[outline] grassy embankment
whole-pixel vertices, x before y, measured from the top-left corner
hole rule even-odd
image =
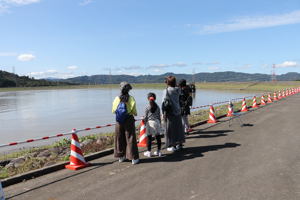
[[[3,160],[21,159],[21,163],[13,165],[0,166],[0,179],[9,177],[32,170],[36,169],[63,161],[67,161],[69,158],[69,152],[70,140],[64,139],[51,145],[23,150],[1,156],[0,161]],[[281,89],[294,87],[298,87],[298,82],[282,82],[274,84],[268,83],[260,83],[256,84],[252,83],[199,83],[195,86],[199,89],[218,89],[222,90],[226,89],[231,90],[236,90],[257,91],[266,92],[277,91]],[[80,137],[80,142],[84,144],[82,148],[84,155],[102,150],[113,146],[113,136],[112,132],[107,134],[95,134],[88,136]],[[207,121],[209,112],[208,109],[204,109],[192,112],[190,119],[191,124],[202,121]],[[216,117],[224,115],[227,113],[227,105],[215,106],[215,113]],[[165,87],[164,84],[135,84],[134,88],[161,88]],[[66,87],[47,87],[47,89],[70,89],[87,88],[92,87],[82,86],[68,86]],[[241,109],[241,102],[234,102],[234,111]],[[107,85],[103,86],[92,86],[93,88],[114,87],[118,87],[118,85]],[[252,100],[247,100],[248,107],[252,104]],[[257,102],[260,102],[260,98],[257,98]],[[14,91],[9,89],[5,91]]]

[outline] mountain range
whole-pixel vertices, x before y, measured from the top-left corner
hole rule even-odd
[[[167,73],[159,75],[142,75],[138,76],[122,75],[103,75],[81,76],[65,79],[50,78],[44,79],[37,79],[31,78],[27,76],[19,76],[15,74],[0,70],[0,87],[25,87],[48,86],[68,85],[87,84],[117,84],[123,81],[126,81],[130,83],[163,83],[166,76],[174,75],[178,79],[185,79],[189,82],[262,82],[271,80],[271,75],[257,73],[253,74],[237,72],[228,71],[224,72],[204,73],[190,74],[181,74]],[[300,74],[295,72],[288,73],[276,76],[277,81],[300,81]]]
[[[116,84],[125,81],[132,83],[163,83],[166,76],[174,75],[177,79],[177,80],[181,79],[185,79],[189,82],[249,82],[254,81],[252,82],[271,81],[271,75],[257,73],[253,74],[237,72],[229,71],[225,72],[203,73],[198,73],[193,75],[191,74],[181,74],[167,73],[159,75],[142,75],[138,76],[122,75],[102,75],[82,76],[60,80],[61,81],[66,81],[71,83],[84,84]],[[300,74],[295,72],[291,72],[289,73],[275,76],[278,81],[295,81],[300,80]]]

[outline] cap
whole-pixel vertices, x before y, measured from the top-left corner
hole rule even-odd
[[[121,82],[120,85],[120,89],[123,90],[125,88],[129,90],[133,89],[132,88],[132,87],[128,82],[124,81],[125,82]]]

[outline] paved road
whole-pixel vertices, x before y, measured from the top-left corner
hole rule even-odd
[[[111,156],[106,157],[93,161],[94,166],[76,172],[64,170],[9,187],[4,189],[6,196],[12,199],[73,200],[97,199],[106,200],[138,200],[142,199],[161,200],[187,200],[191,199],[214,200],[300,200],[300,195],[300,94],[288,98],[248,113],[240,117],[246,126],[240,127],[240,120],[234,119],[230,128],[228,121],[209,128],[205,125],[197,128],[197,132],[189,136],[184,151],[172,154],[168,154],[161,158],[142,158],[140,165],[132,166],[130,162],[119,163]]]

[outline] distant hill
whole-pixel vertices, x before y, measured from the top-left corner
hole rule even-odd
[[[0,70],[0,87],[28,87],[47,86],[68,85],[70,85],[70,84],[74,85],[74,83],[69,83],[65,81],[63,82],[59,81],[57,82],[49,81],[41,79],[42,80],[37,80],[33,78],[29,78],[28,76],[19,76],[15,74]]]
[[[271,81],[271,76],[267,74],[261,74],[257,73],[253,74],[237,72],[227,71],[225,72],[203,73],[198,73],[193,75],[189,74],[180,74],[168,73],[160,75],[142,75],[138,76],[122,75],[103,75],[81,76],[62,80],[67,81],[72,83],[85,84],[116,84],[122,81],[127,81],[131,83],[160,83],[164,82],[165,77],[170,75],[174,75],[178,79],[185,79],[189,82],[195,81],[198,82],[244,82],[255,81],[253,82],[262,81]],[[300,80],[300,74],[295,72],[285,74],[276,76],[277,80],[282,81],[293,81]]]
[[[58,79],[54,78],[40,79],[39,80],[25,76],[19,76],[15,74],[0,70],[0,87],[26,87],[49,86],[74,85],[79,84],[117,84],[123,81],[126,81],[132,83],[163,83],[166,76],[173,75],[178,79],[185,79],[189,82],[193,81],[197,82],[257,82],[270,81],[271,77],[270,75],[257,73],[255,74],[244,73],[228,71],[224,72],[204,73],[198,73],[193,75],[189,74],[181,74],[167,73],[159,75],[142,75],[138,76],[122,75],[102,75],[82,76],[66,79]],[[293,81],[300,80],[300,74],[295,72],[291,72],[286,74],[276,76],[278,81]]]

